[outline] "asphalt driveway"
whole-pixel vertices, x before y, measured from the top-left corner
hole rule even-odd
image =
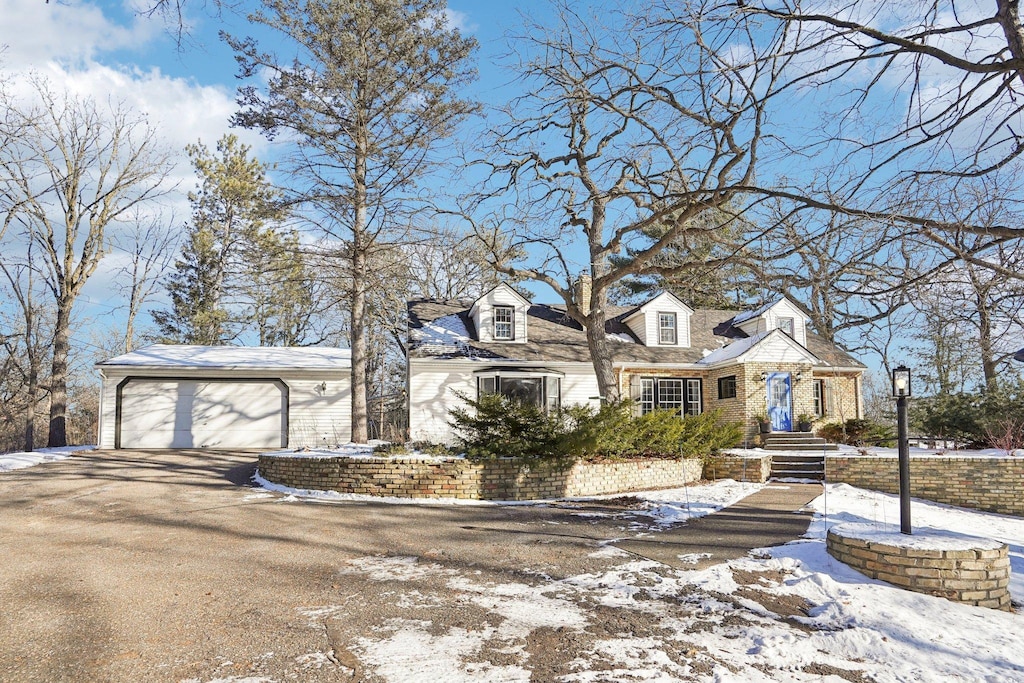
[[[383,680],[379,668],[365,665],[377,654],[364,638],[412,615],[432,628],[470,632],[496,620],[480,600],[468,599],[464,583],[529,586],[599,572],[624,561],[600,552],[602,540],[637,536],[643,521],[622,508],[538,506],[408,506],[367,503],[313,504],[259,491],[247,485],[255,456],[216,452],[89,452],[61,461],[0,476],[0,681],[160,681]],[[530,680],[555,680],[572,657],[573,641],[553,626],[519,640],[520,660],[532,652]],[[496,646],[480,665],[506,671],[509,647]],[[644,629],[642,614],[633,625],[619,626],[639,635]],[[417,581],[415,590],[394,588],[396,580]]]

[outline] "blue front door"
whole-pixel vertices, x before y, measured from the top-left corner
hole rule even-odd
[[[787,432],[792,431],[792,422],[791,377],[789,373],[779,373],[769,373],[767,380],[767,391],[768,415],[773,431]]]

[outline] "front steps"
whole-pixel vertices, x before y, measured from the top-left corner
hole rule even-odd
[[[811,433],[794,432],[790,433],[775,433],[763,435],[765,451],[783,451],[772,455],[771,478],[790,478],[807,479],[823,481],[825,472],[825,451],[837,451],[838,447],[822,438],[816,437]]]
[[[834,451],[838,450],[838,446],[827,442],[824,438],[816,437],[812,432],[776,432],[762,435],[765,450],[774,451],[804,451],[813,452]]]
[[[791,478],[823,481],[825,473],[825,458],[823,454],[812,454],[804,455],[788,453],[780,453],[772,456],[771,469],[771,478]]]

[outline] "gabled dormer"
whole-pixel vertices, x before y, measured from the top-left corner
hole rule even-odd
[[[693,311],[675,296],[668,292],[662,292],[625,316],[622,320],[640,340],[645,346],[656,347],[690,347],[690,318]]]
[[[733,326],[743,330],[747,335],[752,336],[777,329],[782,330],[801,345],[806,346],[806,324],[804,314],[796,305],[786,298],[782,297],[755,310],[737,315],[732,322]]]
[[[470,310],[470,315],[477,333],[478,340],[482,342],[523,343],[527,342],[527,312],[531,303],[506,283],[500,283],[475,301]]]

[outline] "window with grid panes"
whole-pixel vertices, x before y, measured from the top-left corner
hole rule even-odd
[[[826,405],[826,389],[825,380],[821,379],[817,379],[813,381],[813,396],[814,414],[818,417],[822,417],[826,415],[827,406]]]
[[[514,307],[510,306],[495,306],[493,310],[493,336],[495,340],[514,340]]]
[[[645,414],[657,409],[677,411],[680,415],[696,415],[702,413],[702,380],[695,378],[642,378],[641,383],[641,390],[639,398],[641,414]]]
[[[676,345],[678,336],[677,333],[677,317],[675,313],[658,313],[659,325],[659,343],[662,345]]]

